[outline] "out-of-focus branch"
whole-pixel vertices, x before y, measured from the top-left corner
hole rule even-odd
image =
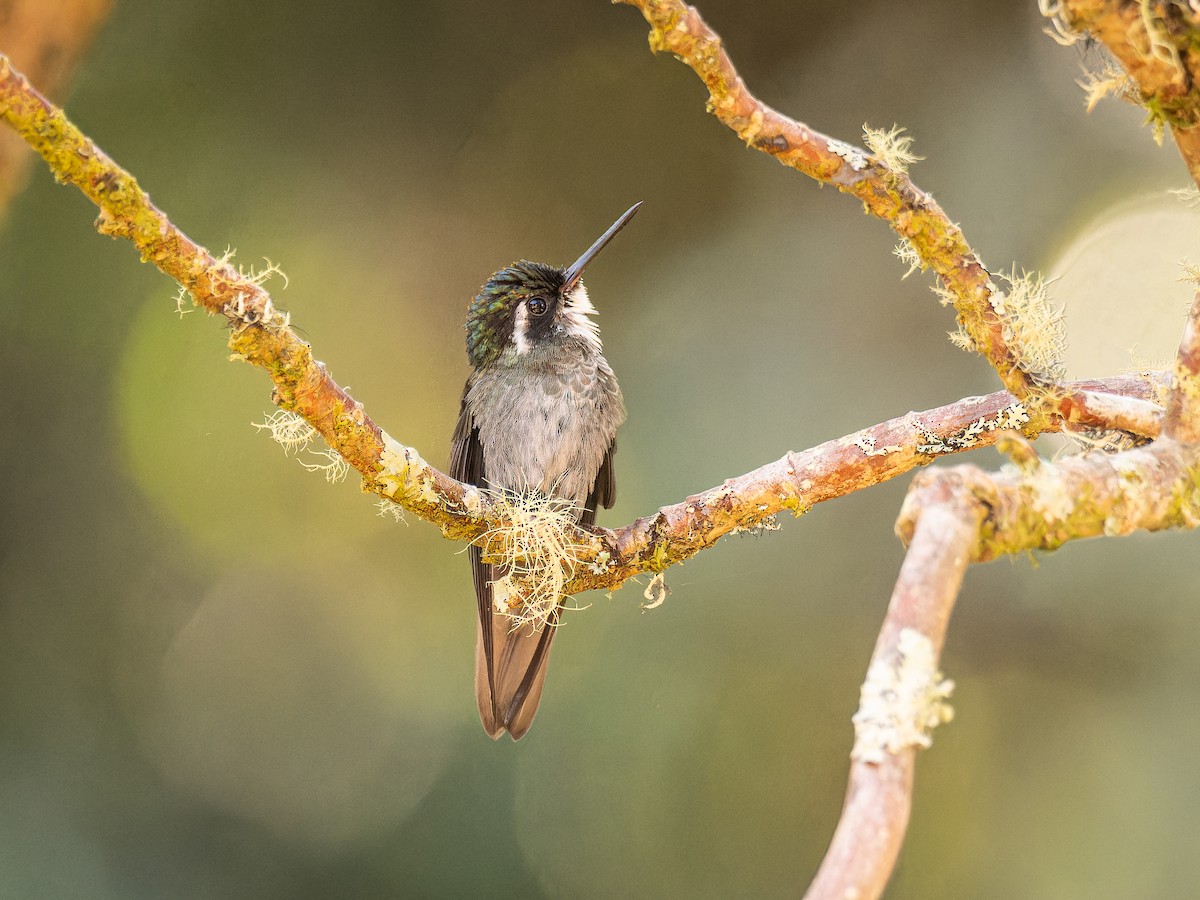
[[[1200,290],[1193,301],[1174,363],[1174,379],[1169,396],[1164,432],[1177,440],[1195,444],[1200,442]]]
[[[1138,99],[1158,127],[1169,126],[1194,182],[1200,187],[1200,48],[1200,9],[1196,5],[1150,0],[1134,3],[1111,0],[1059,0],[1043,10],[1058,22],[1060,32],[1086,32],[1102,43],[1119,63],[1136,89]],[[1186,442],[1200,442],[1200,292],[1193,304],[1175,362],[1174,375],[1164,430],[1168,436]]]
[[[867,211],[887,222],[915,251],[922,264],[934,270],[950,292],[961,327],[999,375],[1005,389],[1025,400],[1033,389],[1038,395],[1054,379],[1033,369],[1019,347],[1012,346],[1011,332],[1003,314],[1003,295],[963,234],[929,195],[917,187],[898,164],[818,132],[762,103],[745,87],[720,39],[692,8],[680,0],[620,0],[638,8],[651,26],[650,45],[656,51],[667,50],[694,70],[709,88],[709,110],[750,146],[823,183],[830,184],[862,201]]]
[[[1143,0],[1137,3],[1112,0],[1061,0],[1049,6],[1048,14],[1060,20],[1065,30],[1088,33],[1105,46],[1121,65],[1136,86],[1139,97],[1155,124],[1169,126],[1181,154],[1195,182],[1200,185],[1200,56],[1196,49],[1200,41],[1200,16],[1193,5],[1157,0]]]
[[[926,508],[914,524],[913,534],[872,659],[855,723],[856,737],[845,805],[835,835],[806,897],[812,900],[879,897],[890,878],[909,820],[916,748],[928,746],[930,730],[951,715],[945,701],[953,684],[943,680],[937,666],[952,611],[986,511],[970,494],[970,487],[949,476],[937,478],[921,490]]]
[[[10,0],[0,5],[0,49],[28,74],[51,97],[62,96],[78,62],[90,44],[99,26],[106,18],[111,7],[111,0],[59,0],[51,4],[43,0]],[[0,134],[0,214],[25,183],[31,159],[22,141],[15,135],[3,130]]]
[[[994,475],[967,465],[920,474],[914,479],[896,528],[909,546],[864,686],[856,724],[856,736],[846,801],[837,831],[807,897],[872,899],[881,895],[894,865],[910,816],[915,748],[928,745],[930,729],[950,715],[944,701],[952,687],[936,669],[948,622],[967,564],[1035,550],[1052,550],[1078,537],[1126,535],[1134,531],[1200,527],[1200,448],[1163,437],[1151,445],[1115,454],[1092,453],[1045,464],[1029,453],[1013,468]]]

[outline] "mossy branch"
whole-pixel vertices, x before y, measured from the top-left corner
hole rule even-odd
[[[913,249],[922,268],[929,268],[941,279],[954,305],[962,331],[997,372],[1005,389],[1023,400],[1047,395],[1054,379],[1031,364],[1006,331],[1006,321],[997,301],[1004,296],[965,236],[929,194],[918,188],[905,171],[905,162],[914,159],[905,145],[896,146],[897,131],[867,130],[874,153],[823,134],[759,101],[745,86],[718,36],[702,19],[696,9],[679,0],[619,0],[639,9],[651,27],[649,40],[652,51],[668,51],[695,71],[709,91],[708,109],[747,144],[810,177],[859,199],[867,212],[882,219]],[[895,152],[884,152],[884,145],[895,148]]]
[[[273,402],[302,416],[373,488],[443,528],[450,537],[473,537],[486,529],[487,499],[428,465],[414,449],[398,443],[383,432],[333,379],[291,327],[289,315],[278,310],[257,278],[242,273],[225,258],[218,258],[184,234],[155,206],[133,176],[118,165],[39,92],[0,53],[0,116],[43,157],[57,181],[74,185],[100,209],[96,227],[102,233],[131,241],[142,257],[179,283],[198,307],[225,318],[230,326],[229,347],[234,356],[266,371],[274,385]]]
[[[902,236],[915,264],[936,271],[971,343],[983,353],[1010,391],[960,401],[931,411],[911,413],[775,461],[618,529],[575,529],[573,575],[561,590],[611,589],[642,572],[658,572],[715,544],[725,534],[763,524],[781,511],[800,515],[819,503],[893,478],[942,456],[1003,441],[1017,466],[992,476],[974,467],[959,467],[916,478],[897,528],[910,545],[864,687],[848,797],[842,823],[809,896],[879,896],[891,870],[908,820],[915,748],[927,744],[929,729],[949,715],[944,700],[950,689],[936,668],[951,609],[968,563],[1035,549],[1052,549],[1079,537],[1175,527],[1194,528],[1200,521],[1200,464],[1197,447],[1200,299],[1192,313],[1170,385],[1161,372],[1064,385],[1022,347],[1026,311],[1009,308],[1039,294],[1042,284],[1013,274],[1009,293],[1000,290],[960,231],[903,170],[913,156],[897,131],[870,133],[871,154],[821,134],[765,106],[747,91],[716,36],[693,9],[675,0],[631,0],[651,23],[651,46],[675,53],[705,79],[713,112],[746,142],[817,180],[854,195]],[[182,284],[197,305],[228,320],[233,355],[265,370],[274,384],[273,402],[303,417],[363,478],[363,486],[436,524],[450,538],[483,542],[487,553],[500,553],[511,523],[492,495],[448,477],[384,432],[330,376],[257,280],[209,253],[176,228],[137,183],[0,57],[0,115],[44,158],[57,179],[75,185],[100,208],[99,231],[132,241],[142,257]],[[1069,425],[1123,430],[1155,443],[1115,455],[1094,454],[1053,464],[1041,462],[1024,439]],[[1178,104],[1172,128],[1191,129],[1185,104]],[[1158,404],[1169,391],[1167,413]]]
[[[273,402],[303,418],[362,476],[364,490],[384,496],[439,527],[448,538],[489,542],[509,524],[490,494],[454,480],[425,461],[418,451],[393,439],[333,379],[291,327],[289,315],[277,310],[260,282],[192,241],[158,209],[138,183],[42,96],[0,54],[0,115],[41,154],[58,181],[75,185],[100,208],[99,231],[131,241],[145,259],[181,284],[197,306],[226,319],[230,329],[229,346],[234,356],[264,370],[274,384]],[[820,502],[891,479],[944,454],[988,445],[1001,428],[1018,427],[1030,436],[1063,427],[1063,417],[1028,413],[1010,394],[1000,393],[904,416],[781,459],[617,529],[576,530],[577,566],[565,589],[569,594],[592,588],[613,589],[640,573],[660,571],[692,556],[736,530],[758,526],[783,510],[800,514]],[[1157,429],[1153,377],[1129,377],[1079,385],[1074,419],[1146,433]]]

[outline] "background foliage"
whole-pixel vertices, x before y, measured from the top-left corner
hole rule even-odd
[[[472,694],[473,603],[466,559],[428,527],[381,520],[352,483],[329,488],[249,426],[271,408],[262,375],[225,361],[219,323],[174,315],[173,285],[91,228],[92,208],[39,170],[0,233],[0,797],[0,897],[791,896],[815,871],[839,812],[859,686],[902,552],[891,531],[905,484],[891,484],[826,506],[761,538],[736,538],[667,574],[674,593],[665,606],[642,614],[634,585],[566,619],[537,725],[520,745],[490,743],[477,725]],[[621,435],[616,525],[780,455],[904,412],[996,389],[990,370],[944,340],[953,320],[891,254],[892,235],[848,201],[745,149],[702,110],[703,89],[686,68],[649,54],[637,11],[592,2],[476,4],[260,4],[123,1],[79,72],[66,109],[192,237],[251,266],[265,256],[284,265],[291,287],[275,294],[334,373],[391,433],[443,464],[466,368],[461,326],[468,300],[491,271],[517,257],[568,262],[635,199],[647,206],[587,277],[631,416]],[[960,714],[921,761],[912,828],[889,897],[1179,896],[1196,884],[1197,602],[1194,533],[1081,543],[1052,556],[971,571],[944,658]],[[916,7],[712,2],[700,7],[759,96],[830,134],[855,140],[863,123],[908,126],[927,160],[913,170],[991,264],[1045,269],[1068,308],[1071,376],[1106,374],[1174,351],[1190,290],[1173,282],[1182,255],[1199,262],[1197,215],[1163,193],[1187,180],[1174,150],[1155,147],[1136,110],[1109,103],[1085,117],[1075,80],[1088,51],[1054,46],[1035,11],[929,1]]]

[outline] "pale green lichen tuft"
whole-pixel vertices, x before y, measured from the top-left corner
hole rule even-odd
[[[937,670],[933,643],[927,636],[912,628],[905,628],[900,633],[895,658],[872,663],[861,691],[859,708],[852,719],[855,729],[855,742],[850,756],[853,760],[869,763],[882,763],[888,754],[894,755],[913,747],[929,748],[932,743],[932,729],[953,719],[953,709],[946,703],[955,685]]]
[[[256,429],[269,431],[271,438],[283,448],[286,455],[291,456],[307,449],[312,442],[318,437],[318,433],[314,427],[295,412],[283,410],[275,410],[261,423],[251,423]]]
[[[913,137],[904,133],[906,129],[894,124],[890,130],[872,128],[864,123],[863,128],[864,142],[878,160],[894,172],[905,174],[912,163],[924,159],[912,152]]]
[[[927,264],[923,261],[912,243],[907,238],[901,238],[897,245],[893,248],[893,255],[909,267],[901,279],[906,279],[915,272],[927,268]]]
[[[1065,379],[1066,369],[1064,359],[1066,348],[1066,335],[1063,308],[1050,300],[1048,289],[1049,283],[1040,274],[1023,271],[1019,276],[1014,268],[1009,275],[999,274],[1011,287],[1007,293],[997,291],[992,293],[992,306],[1002,324],[1004,338],[1020,365],[1021,370],[1044,381],[1056,383]]]
[[[520,492],[488,490],[494,512],[508,524],[486,531],[473,543],[485,549],[499,576],[492,582],[494,611],[511,619],[514,628],[529,626],[539,631],[548,624],[557,625],[550,618],[564,599],[563,588],[573,579],[584,546],[575,541],[579,510],[573,502],[532,490]]]

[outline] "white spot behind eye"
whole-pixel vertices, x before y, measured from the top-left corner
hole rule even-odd
[[[514,321],[512,339],[518,355],[524,355],[530,349],[528,337],[528,309],[524,303],[520,303],[517,307]]]

